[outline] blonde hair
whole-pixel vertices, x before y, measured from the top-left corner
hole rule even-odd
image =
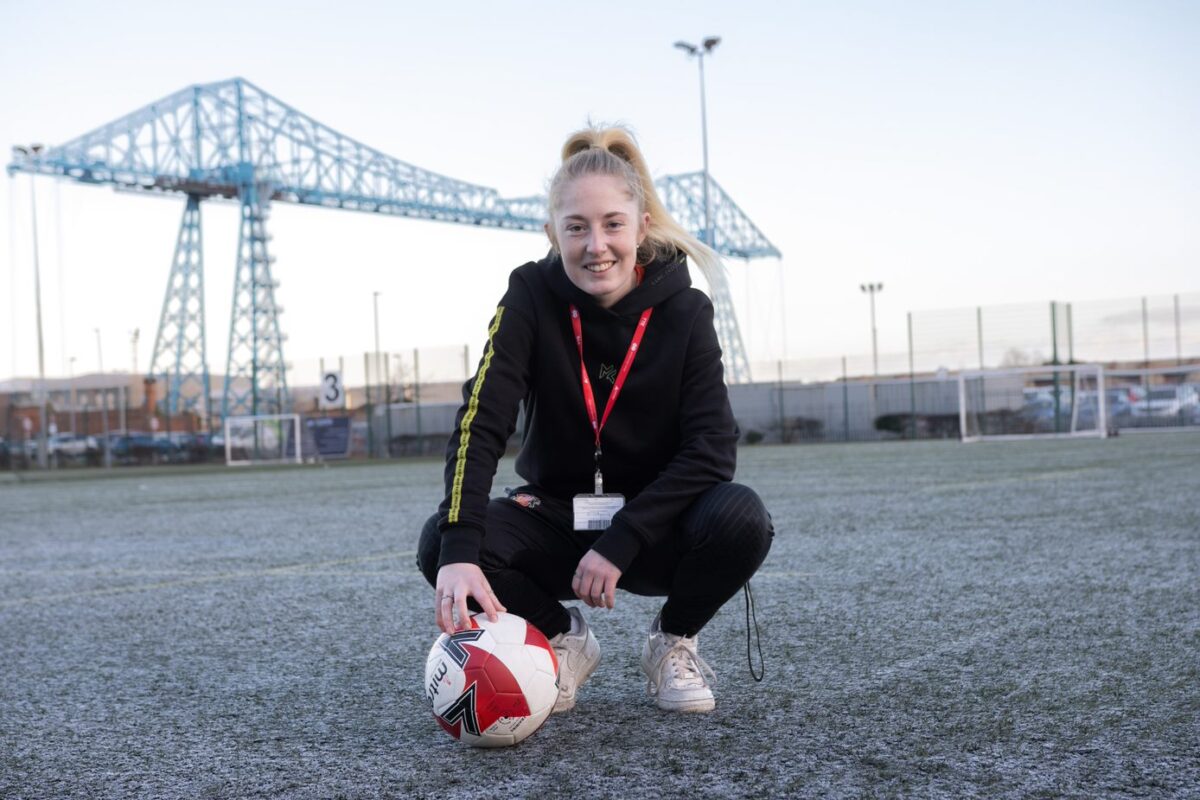
[[[711,287],[723,268],[717,253],[685,230],[668,212],[658,196],[644,158],[631,132],[623,126],[592,126],[573,133],[562,147],[562,163],[551,181],[548,196],[548,212],[553,232],[553,222],[563,189],[569,182],[583,176],[596,174],[615,176],[625,181],[631,197],[638,202],[639,213],[648,213],[650,219],[646,238],[638,248],[638,262],[645,264],[655,259],[672,260],[681,252],[686,254]],[[552,233],[551,240],[557,250],[558,244]]]

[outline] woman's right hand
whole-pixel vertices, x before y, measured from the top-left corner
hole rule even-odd
[[[492,623],[498,620],[498,613],[507,611],[492,590],[480,567],[470,563],[451,563],[443,566],[438,570],[435,594],[435,621],[439,629],[448,634],[452,634],[458,629],[468,627],[469,612],[467,604],[468,597],[473,597]],[[457,611],[457,626],[455,620],[455,611]]]

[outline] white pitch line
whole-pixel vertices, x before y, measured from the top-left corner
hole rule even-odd
[[[35,603],[61,601],[147,591],[216,582],[242,578],[305,573],[309,570],[343,565],[358,564],[414,556],[417,551],[400,551],[370,556],[286,565],[255,570],[234,571],[152,583],[49,595],[39,595],[0,601],[0,608]]]
[[[959,491],[994,487],[1004,485],[1035,483],[1045,480],[1076,476],[1083,474],[1102,471],[1101,467],[1082,467],[1076,468],[1055,470],[1025,475],[1012,476],[980,481],[975,481],[940,483],[922,487],[918,490],[928,493],[933,492]]]

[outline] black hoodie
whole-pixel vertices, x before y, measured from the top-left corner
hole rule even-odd
[[[439,509],[442,540],[439,563],[477,562],[492,482],[498,462],[515,427],[520,401],[525,401],[526,429],[515,470],[546,496],[567,499],[594,489],[594,436],[582,395],[579,356],[569,318],[569,303],[580,309],[584,356],[598,413],[602,418],[615,371],[620,368],[643,309],[654,307],[639,350],[601,436],[604,491],[624,494],[627,503],[592,547],[624,572],[641,550],[668,535],[683,512],[704,490],[734,477],[737,435],[726,389],[712,305],[706,295],[692,287],[685,258],[648,264],[641,284],[607,310],[569,281],[558,255],[516,268],[490,327],[488,341],[476,375],[463,386],[464,402],[447,448],[446,496]]]

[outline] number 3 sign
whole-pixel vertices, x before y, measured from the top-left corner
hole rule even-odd
[[[318,408],[325,409],[340,409],[345,407],[345,393],[342,383],[341,371],[326,371],[322,374]]]

